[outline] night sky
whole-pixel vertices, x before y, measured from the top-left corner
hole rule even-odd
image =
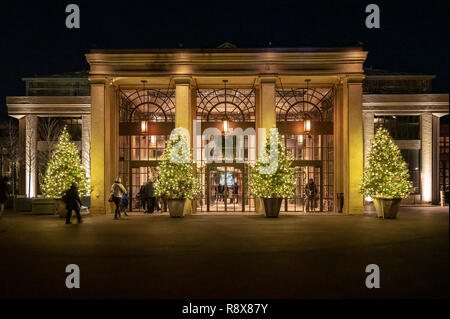
[[[272,47],[328,46],[349,46],[362,45],[369,53],[365,66],[403,72],[415,72],[438,75],[433,84],[433,93],[448,93],[448,0],[438,1],[429,0],[425,1],[328,1],[322,0],[306,1],[192,1],[112,1],[61,1],[33,1],[8,1],[1,4],[0,19],[1,76],[0,81],[0,119],[7,118],[5,96],[24,95],[25,91],[21,77],[48,75],[89,69],[83,54],[94,48],[190,48],[213,48],[226,41],[233,43],[240,48],[251,47],[268,47],[270,41]],[[81,11],[81,29],[67,29],[65,25],[65,6],[71,3],[79,4]],[[381,29],[367,29],[365,25],[365,6],[371,3],[379,4],[381,12]]]

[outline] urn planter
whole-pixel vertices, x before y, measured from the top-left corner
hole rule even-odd
[[[177,218],[183,217],[184,216],[183,211],[184,213],[184,208],[186,200],[187,199],[167,199],[167,201],[170,217]]]
[[[280,198],[263,198],[265,212],[265,216],[269,218],[277,218],[279,214],[281,206],[282,200],[284,199]]]
[[[66,210],[66,204],[61,198],[57,198],[56,200],[55,198],[56,205],[56,209],[57,213],[61,218],[65,218],[66,216],[67,211]]]
[[[374,204],[377,214],[378,218],[391,219],[395,219],[397,215],[400,202],[401,202],[401,198],[387,199],[389,198],[374,198]]]

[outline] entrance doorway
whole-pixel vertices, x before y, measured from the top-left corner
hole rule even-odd
[[[333,207],[332,188],[333,187],[326,182],[329,180],[328,176],[324,176],[323,171],[323,162],[319,160],[305,161],[300,161],[298,160],[293,162],[297,184],[293,198],[285,199],[282,205],[282,209],[287,212],[317,212],[332,211]],[[314,197],[314,199],[307,203],[308,196],[308,190],[307,185],[311,179],[317,192]]]
[[[205,174],[205,184],[204,186],[206,194],[205,209],[208,212],[242,212],[254,210],[254,204],[252,198],[249,198],[247,189],[248,185],[248,165],[243,163],[235,163],[233,164],[207,164]]]
[[[157,169],[159,165],[159,161],[131,161],[131,181],[129,187],[129,208],[130,212],[143,212],[144,210],[143,204],[142,200],[140,196],[140,191],[141,187],[145,185],[150,179],[154,181],[158,178]]]

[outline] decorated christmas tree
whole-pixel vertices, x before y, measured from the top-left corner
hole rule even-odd
[[[158,178],[155,184],[155,194],[159,197],[164,197],[168,199],[194,199],[199,192],[200,188],[200,184],[194,173],[194,167],[189,148],[188,140],[182,134],[172,136],[162,156],[162,160],[158,169]]]
[[[292,161],[289,155],[286,154],[285,149],[276,130],[270,130],[270,135],[266,140],[265,150],[263,150],[255,164],[250,170],[249,185],[252,192],[257,196],[263,198],[287,198],[293,196],[296,185],[296,181],[294,169],[291,167]],[[273,152],[276,148],[277,152]],[[272,146],[272,152],[270,151]]]
[[[407,164],[404,160],[398,147],[393,141],[388,132],[385,128],[379,128],[376,133],[374,140],[372,144],[369,156],[368,164],[364,171],[360,191],[364,196],[374,198],[407,198],[414,188],[411,182]]]
[[[83,166],[82,166],[77,146],[70,140],[70,136],[66,126],[59,137],[58,142],[52,154],[41,186],[45,197],[50,198],[61,198],[67,189],[75,182],[81,195],[90,193],[91,187]]]

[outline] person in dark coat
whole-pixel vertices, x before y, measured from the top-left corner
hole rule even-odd
[[[237,203],[236,204],[238,203],[239,186],[236,181],[233,186],[233,203]]]
[[[82,222],[81,213],[80,215],[81,200],[79,196],[77,187],[75,183],[72,183],[71,187],[67,190],[65,195],[63,196],[63,200],[66,204],[67,213],[66,214],[66,224],[71,224],[70,220],[72,215],[72,211],[75,211],[78,220],[78,224]]]
[[[154,195],[154,190],[153,181],[150,179],[145,186],[145,193],[144,191],[147,209],[147,212],[151,214],[154,213],[156,199]]]
[[[305,188],[306,202],[306,211],[314,211],[315,209],[315,198],[318,192],[317,193],[317,188],[315,184],[313,179],[309,179],[309,181]]]
[[[218,187],[219,199],[217,200],[222,201],[224,201],[224,190],[225,190],[224,186],[220,183],[219,183]]]
[[[0,218],[2,214],[3,214],[6,202],[7,202],[9,195],[9,186],[8,184],[9,180],[7,177],[3,177],[0,186]]]
[[[146,206],[145,189],[145,185],[142,185],[140,188],[137,198],[139,200],[144,211],[146,211]]]

